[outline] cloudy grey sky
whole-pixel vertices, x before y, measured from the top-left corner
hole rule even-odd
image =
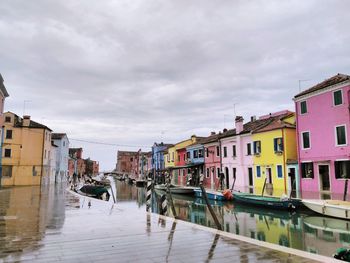
[[[156,141],[175,142],[188,138],[191,134],[208,135],[210,131],[233,127],[234,103],[237,115],[243,115],[247,121],[250,115],[261,115],[284,109],[293,110],[292,98],[299,90],[298,80],[311,79],[300,83],[304,89],[337,73],[350,74],[350,18],[349,14],[350,0],[326,1],[319,0],[277,1],[176,0],[172,1],[156,0],[106,0],[102,1],[82,0],[61,1],[47,0],[2,0],[0,6],[0,69],[10,96],[6,102],[5,109],[23,115],[23,101],[27,101],[25,112],[35,120],[46,124],[56,132],[66,132],[70,138],[122,145],[150,146]],[[84,155],[100,161],[102,169],[112,169],[115,165],[117,149],[126,150],[137,150],[137,148],[98,145],[71,140],[71,145],[84,147]]]

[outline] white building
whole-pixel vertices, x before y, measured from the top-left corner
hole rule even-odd
[[[53,143],[57,146],[56,151],[56,157],[55,182],[59,182],[66,181],[68,176],[68,170],[69,148],[69,141],[67,135],[64,133],[53,133],[52,135],[52,139]]]

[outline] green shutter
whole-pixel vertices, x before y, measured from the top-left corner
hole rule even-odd
[[[346,143],[345,126],[338,126],[340,127],[336,127],[337,143],[337,145],[345,145]]]
[[[301,114],[303,114],[307,113],[307,106],[306,101],[303,101],[300,103],[301,111],[300,110]]]
[[[342,91],[340,90],[336,91],[333,94],[334,103],[335,107],[337,105],[341,105],[343,103],[342,100]]]

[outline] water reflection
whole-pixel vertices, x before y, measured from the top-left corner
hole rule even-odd
[[[297,212],[291,213],[284,211],[265,209],[238,204],[231,202],[225,202],[211,201],[212,206],[222,226],[224,231],[280,245],[323,255],[330,256],[340,247],[346,247],[350,245],[350,223],[346,220],[327,218],[317,215],[308,210],[301,210]],[[214,228],[216,226],[204,201],[190,196],[178,195],[173,194],[172,196],[177,216],[177,218],[194,223]],[[118,193],[117,192],[118,200],[126,201],[127,197],[135,201],[140,208],[145,209],[145,192],[144,188],[137,188],[118,181],[117,185]],[[154,193],[152,197],[152,212],[159,213],[159,205],[160,193]],[[172,216],[171,209],[168,207],[169,216]],[[210,260],[210,254],[208,254],[208,260]]]
[[[20,260],[23,251],[33,251],[38,250],[42,246],[40,241],[44,238],[46,234],[57,231],[63,226],[65,218],[65,207],[64,198],[54,198],[65,194],[63,187],[44,187],[37,186],[33,187],[21,187],[0,189],[0,259],[5,259],[11,255],[11,260]]]

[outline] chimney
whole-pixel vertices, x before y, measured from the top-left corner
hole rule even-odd
[[[196,139],[196,135],[192,135],[191,138],[192,143],[195,143],[197,138]]]
[[[216,134],[215,131],[212,131],[210,135],[211,135],[211,136]]]
[[[228,131],[225,127],[223,130],[223,133],[226,133]]]
[[[251,116],[251,122],[256,121],[256,116],[254,115],[255,116]]]
[[[28,115],[24,115],[23,118],[23,126],[25,127],[29,127],[30,125],[30,116]]]
[[[242,132],[243,130],[243,122],[244,120],[242,116],[237,116],[235,119],[236,134],[238,134]]]

